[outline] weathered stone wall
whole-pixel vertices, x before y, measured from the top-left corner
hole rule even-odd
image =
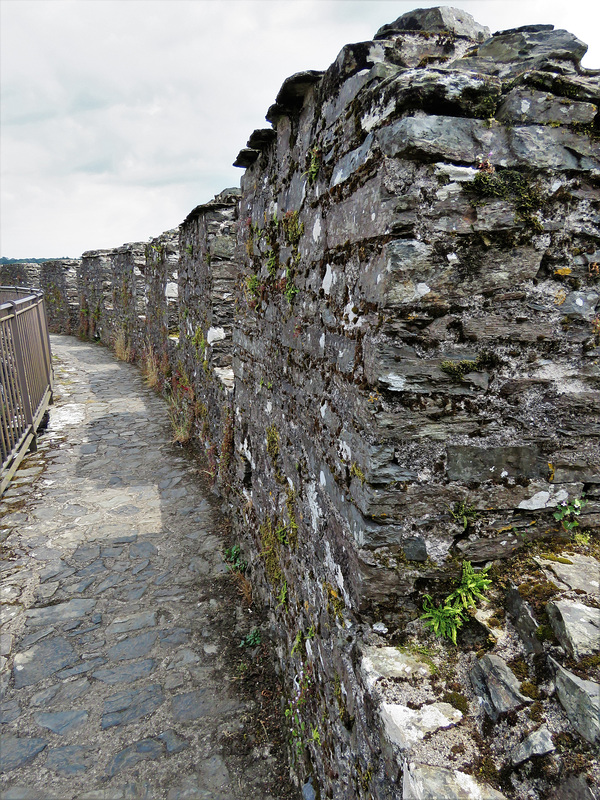
[[[57,260],[45,262],[40,265],[39,276],[39,286],[45,293],[46,308],[50,332],[55,333],[72,334],[77,331],[79,322],[79,308],[77,288],[77,270],[80,264],[80,260]]]
[[[553,513],[562,499],[589,497],[580,519],[590,530],[598,530],[600,469],[597,346],[599,207],[598,78],[584,75],[577,64],[586,48],[568,33],[535,28],[488,37],[482,29],[446,28],[452,19],[426,24],[417,18],[382,30],[375,41],[347,46],[325,74],[302,73],[287,80],[267,116],[277,132],[256,131],[237,161],[247,169],[242,181],[239,262],[245,266],[235,330],[235,451],[252,505],[240,518],[239,531],[254,531],[253,565],[262,574],[279,639],[287,642],[287,669],[298,686],[308,679],[311,713],[303,713],[320,743],[308,745],[324,796],[395,796],[389,782],[402,765],[406,796],[410,796],[407,743],[398,761],[389,750],[385,773],[370,758],[378,747],[375,707],[364,672],[357,668],[368,621],[405,636],[422,610],[423,596],[459,574],[462,560],[479,565],[508,558],[529,543],[559,531]]]
[[[113,330],[113,344],[125,360],[134,360],[144,347],[145,299],[145,283],[144,272],[146,264],[145,247],[144,243],[130,243],[116,249],[111,260],[112,313],[111,326]]]
[[[7,286],[21,286],[37,288],[39,284],[39,273],[40,265],[34,262],[22,262],[24,263],[6,264],[0,265],[0,285]]]
[[[0,266],[0,284],[38,288],[45,292],[46,310],[50,332],[70,334],[77,331],[79,323],[79,302],[77,288],[77,274],[80,263],[79,259],[61,259],[39,263],[8,264]]]
[[[239,269],[234,257],[237,229],[239,189],[227,189],[215,197],[213,201],[195,208],[182,224],[180,231],[179,296],[180,321],[179,329],[178,367],[180,376],[191,389],[190,402],[196,404],[194,419],[195,436],[204,444],[210,471],[221,483],[229,481],[233,427],[232,410],[232,394],[234,383],[232,364],[235,285],[239,277]]]
[[[178,298],[178,266],[179,250],[178,229],[167,231],[152,240],[145,247],[146,266],[144,270],[146,310],[145,328],[146,346],[162,361],[164,374],[170,370],[167,364],[172,364],[173,350],[178,340],[179,325]]]
[[[78,335],[92,339],[100,339],[106,345],[111,344],[111,334],[113,326],[112,308],[111,264],[115,250],[91,250],[83,253],[77,276],[77,285],[79,301],[79,320]]]
[[[135,351],[156,366],[171,399],[176,437],[198,441],[232,511],[232,519],[258,595],[267,606],[281,671],[293,755],[306,797],[334,798],[503,797],[595,797],[588,783],[600,780],[597,758],[599,693],[598,588],[600,505],[599,269],[600,255],[600,79],[579,66],[586,46],[569,33],[538,25],[493,35],[461,11],[446,8],[412,12],[380,30],[373,41],[346,46],[326,73],[308,71],[286,79],[267,117],[274,127],[254,132],[235,163],[245,168],[239,199],[231,189],[190,213],[180,228],[151,241],[135,282],[136,246],[84,254],[79,283],[85,333],[110,341],[119,325],[144,347]],[[419,618],[455,590],[460,585],[480,586],[459,621],[458,647],[433,635]]]

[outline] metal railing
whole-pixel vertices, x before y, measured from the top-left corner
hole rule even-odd
[[[0,475],[0,495],[4,492],[25,454],[36,449],[36,433],[52,400],[53,376],[49,335],[43,293],[38,290],[21,287],[0,287],[0,453],[2,457],[2,465]]]

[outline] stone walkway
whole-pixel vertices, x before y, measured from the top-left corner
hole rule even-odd
[[[221,518],[195,476],[193,459],[171,442],[165,402],[146,388],[137,368],[117,361],[105,348],[57,335],[52,341],[57,379],[56,402],[37,454],[29,455],[0,505],[1,576],[2,580],[0,794],[3,800],[185,800],[232,800],[244,797],[278,800],[296,795],[284,779],[287,770],[267,738],[256,735],[262,713],[258,703],[238,690],[232,654],[256,623],[255,614],[237,598],[222,558]],[[275,714],[281,714],[276,692],[266,692]],[[238,659],[237,670],[248,665]]]

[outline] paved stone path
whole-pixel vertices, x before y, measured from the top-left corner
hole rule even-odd
[[[194,460],[171,443],[165,403],[145,387],[137,368],[119,362],[104,348],[62,336],[53,338],[57,378],[57,398],[38,452],[29,456],[0,504],[0,538],[4,559],[0,567],[3,607],[0,646],[1,684],[0,797],[4,800],[157,800],[267,798],[293,797],[291,788],[281,777],[286,770],[265,737],[262,742],[254,734],[260,711],[256,703],[236,690],[230,648],[254,627],[253,613],[237,599],[221,555],[220,518],[193,473]]]

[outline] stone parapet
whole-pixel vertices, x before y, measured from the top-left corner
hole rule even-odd
[[[254,131],[236,161],[245,170],[239,190],[228,189],[192,211],[180,227],[146,244],[144,263],[138,245],[84,254],[79,274],[82,332],[114,344],[119,330],[170,394],[177,440],[197,442],[230,511],[259,598],[270,608],[271,633],[279,659],[293,754],[305,797],[399,799],[422,797],[543,797],[572,785],[568,741],[580,756],[578,774],[600,777],[585,743],[595,744],[598,671],[591,585],[577,588],[571,577],[551,579],[547,564],[529,559],[550,555],[558,564],[596,557],[600,515],[600,388],[598,367],[600,278],[600,81],[579,65],[586,46],[568,32],[537,25],[491,35],[466,13],[446,8],[413,11],[381,29],[373,40],[345,46],[326,72],[305,71],[287,78],[266,116],[274,128]],[[457,644],[440,642],[423,624],[423,610],[437,608],[464,581],[486,582],[492,581],[457,627]],[[574,624],[579,602],[585,607],[585,627]]]

